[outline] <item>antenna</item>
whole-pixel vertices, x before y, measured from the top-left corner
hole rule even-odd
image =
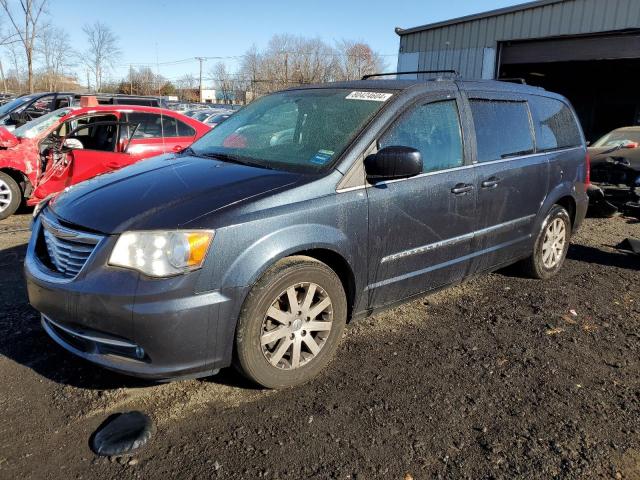
[[[166,145],[164,127],[164,119],[162,105],[159,101],[160,111],[161,126],[162,148],[163,152],[166,153]],[[160,101],[160,89],[161,89],[159,80],[160,74],[159,64],[158,49],[158,44],[156,41],[155,45],[156,49],[156,80],[158,83],[158,97]],[[177,129],[177,123],[176,126]]]

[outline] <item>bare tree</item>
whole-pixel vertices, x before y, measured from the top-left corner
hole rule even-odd
[[[150,67],[142,67],[138,69],[131,67],[128,75],[120,84],[119,89],[121,93],[144,95],[151,95],[158,94],[159,90],[167,83],[166,79],[160,75],[155,73]]]
[[[55,27],[48,27],[42,30],[37,47],[37,51],[41,54],[43,65],[43,78],[45,82],[47,90],[52,91],[57,90],[64,74],[73,64],[74,53],[71,47],[68,34],[64,31]]]
[[[100,91],[103,82],[103,78],[114,65],[121,53],[118,43],[118,38],[107,25],[98,21],[93,24],[88,24],[83,27],[89,46],[83,56],[84,62],[94,76],[95,82],[95,90]]]
[[[236,92],[238,89],[238,83],[235,75],[228,72],[225,63],[219,61],[209,73],[210,76],[213,80],[216,90],[221,92],[222,96],[222,103],[233,103],[236,96]]]
[[[13,2],[10,4],[9,0],[0,0],[0,5],[5,12],[15,35],[23,47],[27,66],[27,87],[29,92],[33,92],[33,67],[34,49],[37,35],[38,35],[43,13],[48,0],[18,0],[17,4],[21,7],[17,9],[12,8]]]
[[[193,75],[188,73],[180,77],[176,82],[176,87],[179,92],[182,99],[191,102],[198,101],[199,97],[199,80]]]
[[[357,80],[368,74],[378,73],[384,70],[384,63],[380,55],[373,51],[369,45],[365,43],[344,40],[338,43],[337,48],[340,53],[338,65],[338,78],[341,80]]]

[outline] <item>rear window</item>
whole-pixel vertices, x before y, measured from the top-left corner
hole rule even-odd
[[[477,146],[477,158],[479,162],[485,162],[503,159],[511,157],[533,153],[534,147],[531,130],[529,113],[526,102],[514,101],[486,100],[475,99],[470,101],[476,134]]]
[[[582,142],[580,131],[575,117],[569,107],[564,103],[555,99],[535,96],[530,98],[530,104],[532,112],[536,134],[537,151],[547,151],[556,149],[580,146]]]

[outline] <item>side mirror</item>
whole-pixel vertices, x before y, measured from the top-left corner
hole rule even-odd
[[[83,145],[80,140],[79,140],[75,138],[68,138],[63,141],[62,146],[62,150],[64,151],[68,151],[78,149],[84,149]]]
[[[376,181],[377,180],[408,178],[422,173],[423,165],[422,157],[420,151],[411,147],[397,146],[388,146],[371,155],[367,156],[364,161],[365,171],[368,179]]]

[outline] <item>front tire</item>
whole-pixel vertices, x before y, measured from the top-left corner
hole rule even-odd
[[[327,365],[336,351],[346,322],[347,312],[346,296],[341,282],[336,273],[326,265],[312,258],[304,256],[296,256],[281,260],[268,270],[253,287],[248,295],[240,315],[235,342],[235,365],[245,376],[264,387],[277,389],[301,384],[318,375]]]
[[[535,242],[533,254],[521,263],[522,271],[528,276],[538,279],[548,279],[556,275],[563,266],[569,246],[572,226],[570,217],[566,209],[559,205],[554,205],[549,212],[543,223]]]
[[[0,220],[3,220],[14,214],[22,202],[22,192],[19,186],[13,178],[4,172],[0,172]]]

